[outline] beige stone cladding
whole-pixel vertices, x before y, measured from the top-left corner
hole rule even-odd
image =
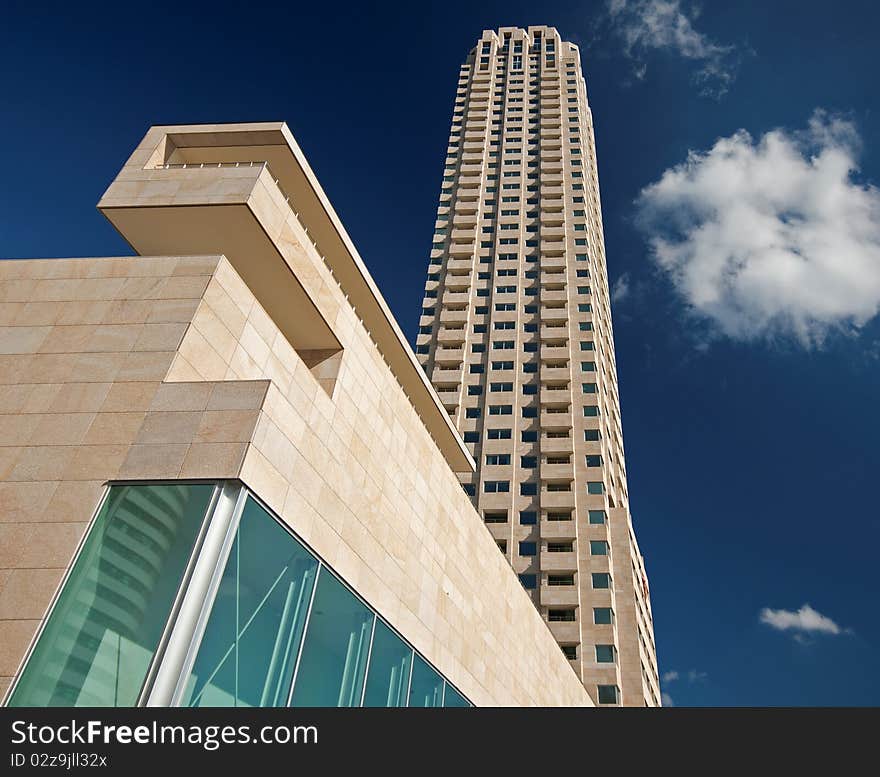
[[[0,261],[0,674],[8,684],[26,650],[108,479],[240,478],[360,594],[477,705],[589,705],[593,704],[461,489],[449,461],[461,468],[469,463],[457,436],[429,413],[441,406],[429,385],[407,371],[416,360],[391,338],[366,293],[382,301],[375,287],[356,286],[310,239],[327,222],[291,207],[271,181],[272,201],[258,207],[281,218],[272,241],[275,255],[241,252],[233,245],[232,254],[49,260]],[[270,289],[254,290],[273,269],[268,263],[245,281],[249,261],[282,262],[297,283],[300,305],[312,304],[321,340],[296,330],[302,308],[292,315]],[[222,175],[206,178],[175,168],[161,170],[166,188],[190,187],[191,201],[210,207],[237,183]],[[129,162],[129,169],[144,169],[169,133],[165,129],[151,133]],[[142,202],[127,201],[126,209],[155,205],[151,218],[162,218],[163,197],[151,195]],[[185,253],[195,254],[183,214],[174,214]],[[192,213],[194,233],[203,228],[200,214]]]

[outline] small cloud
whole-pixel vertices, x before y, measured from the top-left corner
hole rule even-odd
[[[627,298],[630,294],[631,289],[630,282],[629,273],[623,273],[613,284],[611,292],[611,299],[612,303],[618,303]]]
[[[637,199],[638,223],[645,233],[657,267],[666,274],[683,299],[688,314],[709,324],[707,334],[743,341],[789,339],[805,348],[820,347],[831,332],[855,335],[880,312],[880,188],[854,180],[861,141],[853,123],[817,110],[804,131],[771,130],[756,141],[744,129],[717,141],[708,151],[690,151],[685,162],[664,172],[658,181],[644,188]]]
[[[689,683],[702,682],[708,678],[708,674],[705,672],[693,669],[688,671],[687,678]]]
[[[634,76],[641,81],[646,72],[645,56],[654,51],[670,52],[699,64],[694,77],[701,87],[701,95],[718,97],[724,94],[735,77],[740,57],[735,46],[718,44],[695,28],[694,23],[698,15],[698,10],[684,8],[679,0],[608,0],[606,17],[611,30],[622,40],[626,56],[634,61]]]
[[[759,621],[779,631],[791,631],[796,640],[803,641],[805,636],[820,633],[837,635],[847,630],[842,628],[830,618],[818,612],[808,604],[804,604],[798,611],[790,611],[782,609],[776,610],[764,607],[759,614]]]
[[[661,692],[661,699],[662,705],[667,707],[671,707],[675,706],[674,702],[672,698],[669,694],[665,692]]]
[[[671,671],[664,672],[660,680],[664,683],[672,682],[679,679],[680,676],[678,671],[670,670]]]

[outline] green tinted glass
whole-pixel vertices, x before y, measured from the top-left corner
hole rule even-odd
[[[367,658],[374,618],[373,613],[326,568],[321,567],[291,702],[291,706],[343,707],[360,706]]]
[[[423,660],[420,656],[416,655],[413,666],[409,702],[410,707],[441,707],[444,681],[442,677]]]
[[[413,651],[385,624],[377,619],[374,633],[364,700],[364,707],[406,707]]]
[[[184,703],[190,706],[286,706],[318,564],[314,556],[286,531],[255,500],[249,499],[246,504],[189,680]]]
[[[50,615],[9,702],[9,706],[134,706],[161,638],[213,492],[213,484],[162,484],[112,487]]]
[[[471,706],[464,697],[455,690],[452,686],[447,683],[445,686],[443,707],[469,707]]]

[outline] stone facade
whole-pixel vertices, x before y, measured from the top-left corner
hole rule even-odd
[[[152,128],[99,205],[136,249],[153,239],[165,240],[163,256],[0,261],[0,675],[7,686],[20,664],[108,481],[123,480],[238,478],[246,484],[371,605],[477,705],[589,705],[593,704],[484,526],[452,471],[470,466],[469,458],[285,125],[269,124]],[[200,150],[220,166],[183,168],[167,161],[179,149]],[[229,250],[197,250],[217,237],[219,223],[242,217],[241,229],[229,237]],[[266,136],[275,142],[270,165],[226,165],[266,153]]]

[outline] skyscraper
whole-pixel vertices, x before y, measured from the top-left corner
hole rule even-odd
[[[598,704],[660,705],[660,694],[647,575],[630,518],[592,118],[577,46],[561,40],[555,28],[536,26],[485,31],[460,71],[416,350],[418,357],[477,462],[477,470],[459,478],[587,690]]]

